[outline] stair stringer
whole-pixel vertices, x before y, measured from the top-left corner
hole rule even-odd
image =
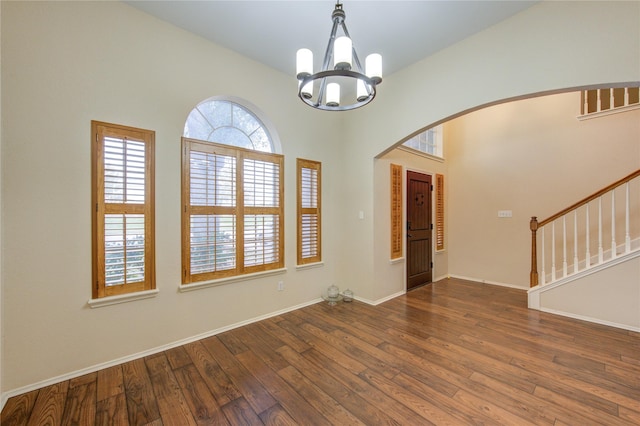
[[[601,264],[546,285],[539,285],[530,289],[528,293],[528,304],[529,308],[633,331],[640,332],[640,250],[635,250]]]

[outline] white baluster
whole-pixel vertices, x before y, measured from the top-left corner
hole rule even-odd
[[[624,106],[628,106],[629,104],[629,89],[630,88],[626,87],[624,89]]]
[[[625,185],[626,200],[625,203],[625,253],[629,253],[631,250],[630,224],[630,196],[629,181]]]
[[[611,88],[609,89],[610,93],[610,104],[609,108],[610,110],[614,109],[615,105],[614,88]]]
[[[584,90],[583,93],[584,98],[583,109],[583,115],[585,115],[589,114],[588,94],[588,90]]]
[[[611,260],[617,256],[616,250],[617,251],[615,231],[616,229],[615,218],[616,220],[615,213],[615,192],[611,191],[611,228],[612,239],[611,254]]]
[[[568,263],[567,265],[567,247],[566,220],[566,216],[567,215],[563,216],[563,277],[567,276]]]
[[[602,233],[602,199],[603,198],[599,197],[598,212],[598,262],[599,264],[603,262],[603,256]]]
[[[556,280],[555,251],[555,220],[552,224],[551,233],[552,233],[551,250],[552,250],[551,255],[551,280],[552,282]]]
[[[589,268],[591,265],[590,242],[590,221],[589,204],[587,204],[586,207],[586,219],[585,217],[586,223],[586,252],[585,257],[586,255],[585,264],[585,269]]]
[[[574,251],[573,268],[573,272],[576,273],[578,272],[579,263],[578,254],[578,227],[577,223],[578,221],[577,210],[578,209],[574,210]]]
[[[600,112],[601,110],[601,89],[597,89],[597,111],[595,112]]]
[[[545,227],[541,228],[541,254],[542,260],[541,265],[542,281],[542,285],[544,285],[546,281],[545,262]]]

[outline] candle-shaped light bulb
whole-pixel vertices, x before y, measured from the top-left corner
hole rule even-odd
[[[311,50],[304,48],[298,50],[296,56],[296,63],[297,77],[299,80],[312,74],[313,72],[313,54]]]
[[[375,84],[379,84],[382,80],[382,58],[380,54],[373,53],[367,56],[365,60],[365,71],[367,76],[373,80]]]
[[[352,43],[351,39],[345,36],[342,36],[335,39],[334,44],[334,69],[343,69],[350,70],[352,63]]]
[[[326,87],[326,106],[333,107],[338,107],[340,103],[340,85],[337,83],[329,83]]]

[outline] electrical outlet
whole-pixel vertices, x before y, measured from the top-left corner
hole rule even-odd
[[[283,291],[285,287],[283,281],[279,281],[277,284],[277,290],[279,291]]]
[[[498,211],[498,217],[501,218],[508,218],[512,217],[512,211],[510,210],[502,210]]]

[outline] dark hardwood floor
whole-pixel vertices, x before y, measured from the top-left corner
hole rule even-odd
[[[451,279],[431,284],[375,307],[356,302],[331,306],[321,303],[227,332],[200,341],[11,398],[1,413],[1,425],[90,424],[108,425],[277,424],[316,425],[394,424],[405,425],[443,424],[556,425],[640,425],[640,334],[528,310],[524,291]]]

